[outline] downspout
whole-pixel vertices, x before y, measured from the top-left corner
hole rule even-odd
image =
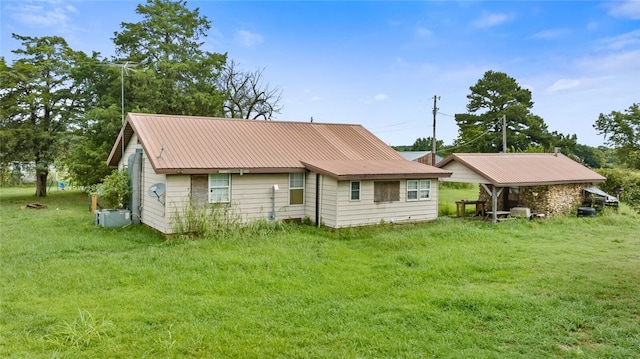
[[[136,149],[135,153],[129,156],[128,161],[129,186],[130,192],[129,207],[131,211],[133,224],[141,224],[141,200],[142,192],[141,187],[142,165],[142,149]]]
[[[320,225],[320,185],[321,175],[318,173],[316,173],[316,193],[315,214],[315,224],[318,228]]]

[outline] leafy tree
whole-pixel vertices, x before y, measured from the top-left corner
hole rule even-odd
[[[580,158],[582,163],[591,168],[601,168],[605,166],[605,157],[602,151],[597,148],[591,147],[586,145],[576,144],[573,150],[573,154],[574,154]]]
[[[613,111],[608,115],[600,114],[598,119],[593,126],[599,133],[604,135],[607,143],[615,147],[615,151],[621,163],[636,169],[640,169],[640,103],[635,103],[623,112]]]
[[[232,118],[259,119],[270,120],[273,115],[281,112],[282,107],[280,104],[282,91],[278,88],[270,89],[268,85],[263,85],[262,80],[262,76],[264,69],[260,69],[253,72],[245,72],[238,70],[234,61],[232,59],[225,67],[220,78],[221,88],[225,94],[224,110],[226,116]]]
[[[188,10],[186,1],[154,0],[147,0],[146,5],[137,5],[136,12],[144,18],[138,23],[121,23],[122,31],[114,33],[114,40],[117,55],[122,56],[121,61],[132,61],[140,70],[139,81],[131,82],[129,92],[131,96],[130,108],[143,108],[153,113],[216,116],[223,116],[223,93],[217,89],[217,79],[226,60],[226,55],[203,51],[201,39],[211,27],[210,21],[199,13],[199,9]]]
[[[421,138],[417,138],[413,145],[411,146],[410,151],[431,151],[432,149],[432,137],[423,138],[425,137]],[[441,140],[436,140],[436,145],[437,153],[443,146],[444,148],[444,142]]]
[[[496,152],[503,151],[503,122],[502,117],[506,115],[506,127],[507,147],[517,151],[521,151],[532,146],[541,146],[546,149],[550,149],[558,142],[571,139],[571,137],[564,137],[556,133],[550,133],[547,126],[542,118],[529,112],[533,105],[532,95],[529,90],[521,88],[514,79],[501,72],[487,71],[482,78],[475,85],[470,87],[471,93],[466,97],[470,100],[467,106],[468,114],[455,114],[455,119],[459,128],[459,135],[454,144],[459,152]]]
[[[9,135],[15,142],[15,146],[7,156],[19,161],[34,161],[36,166],[36,196],[42,197],[46,196],[48,170],[58,155],[68,129],[76,123],[79,117],[89,104],[92,98],[88,90],[87,81],[74,70],[77,65],[92,60],[86,54],[72,50],[62,37],[30,37],[13,34],[14,38],[22,42],[23,48],[11,51],[21,57],[8,67],[2,59],[0,85],[3,90],[0,94],[1,129],[3,136]]]
[[[106,108],[97,107],[90,110],[85,114],[82,125],[75,129],[69,139],[62,160],[67,170],[74,180],[76,185],[88,188],[99,183],[115,170],[107,165],[106,160],[112,148],[114,141],[121,128],[121,110],[118,105],[113,104]]]
[[[84,67],[85,76],[92,80],[95,88],[96,106],[86,114],[82,123],[77,127],[71,140],[65,162],[69,171],[80,185],[89,186],[97,183],[114,170],[106,165],[106,159],[121,128],[122,113],[135,112],[212,116],[223,116],[224,93],[217,89],[219,75],[227,56],[203,51],[201,39],[211,27],[210,22],[199,14],[198,8],[192,11],[187,9],[185,1],[149,0],[138,6],[135,12],[142,16],[142,21],[135,23],[121,23],[121,32],[115,32],[113,40],[116,47],[116,53],[122,57]]]

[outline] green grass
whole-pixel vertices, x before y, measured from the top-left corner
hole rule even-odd
[[[232,236],[199,240],[166,239],[143,226],[109,229],[94,226],[85,195],[77,192],[53,192],[47,199],[35,199],[32,189],[0,189],[1,260],[0,265],[0,358],[143,358],[147,357],[284,358],[415,358],[419,357],[524,358],[554,357],[623,358],[638,357],[640,350],[640,220],[632,213],[584,218],[566,217],[537,221],[515,220],[497,224],[448,218],[417,225],[385,225],[336,231],[293,225],[284,226],[284,230],[248,237]],[[20,209],[33,201],[48,205],[45,210]],[[444,189],[441,197],[460,198],[458,190]]]
[[[479,186],[476,184],[442,182],[438,184],[440,187],[438,201],[439,201],[438,210],[438,215],[442,217],[451,216],[456,216],[456,201],[465,200],[475,200],[479,198]],[[468,214],[471,214],[474,209],[473,205],[466,209]]]

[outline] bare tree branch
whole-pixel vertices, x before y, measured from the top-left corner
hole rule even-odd
[[[220,82],[226,97],[224,104],[225,115],[230,118],[259,119],[270,120],[274,114],[280,113],[283,107],[280,104],[281,100],[282,90],[278,87],[271,89],[268,84],[264,85],[262,81],[264,69],[258,69],[253,72],[247,72],[238,70],[235,62],[231,60],[224,69],[221,75]]]

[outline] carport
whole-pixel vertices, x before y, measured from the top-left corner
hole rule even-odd
[[[570,211],[579,204],[582,197],[583,189],[606,180],[603,176],[575,161],[559,153],[462,153],[450,155],[436,165],[438,167],[452,172],[452,177],[442,178],[443,181],[479,184],[491,201],[490,211],[493,223],[497,223],[499,214],[518,206],[535,206],[540,209],[544,208],[552,214]],[[518,196],[517,203],[510,202],[509,195],[510,189],[517,190],[520,195],[520,189],[527,189],[527,197]],[[498,199],[503,194],[504,203],[499,203]],[[556,194],[561,191],[560,195]],[[552,200],[553,204],[549,205]]]

